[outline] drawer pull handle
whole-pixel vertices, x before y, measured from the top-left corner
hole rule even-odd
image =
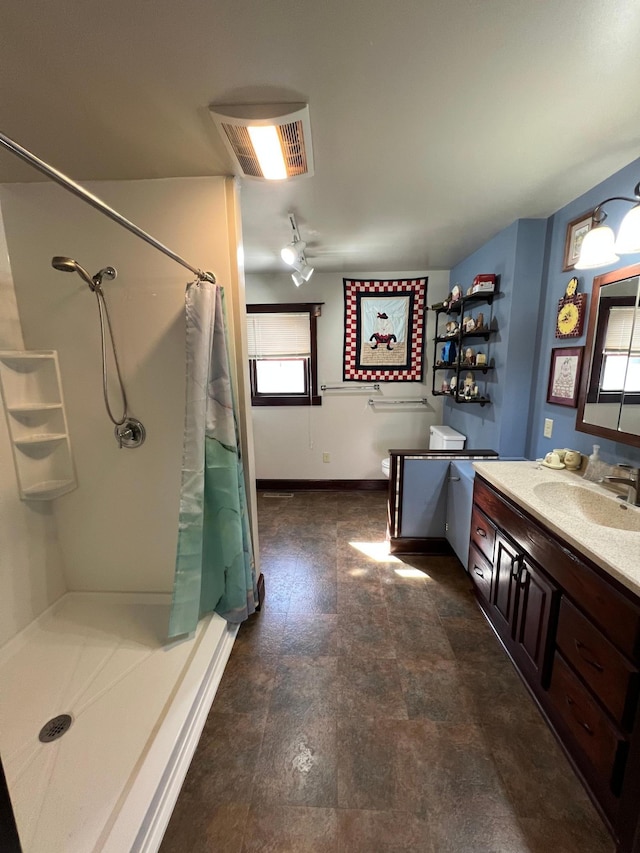
[[[474,566],[474,573],[480,577],[484,579],[484,575],[482,570],[477,566]]]
[[[476,527],[476,534],[482,538],[486,538],[487,535],[485,530],[484,529],[480,527]]]
[[[580,719],[576,714],[574,710],[575,702],[568,694],[565,698],[566,698],[567,703],[572,710],[574,718],[579,725],[592,737],[595,733],[589,724]]]
[[[586,653],[592,654],[591,653],[587,646],[580,641],[576,639],[574,640],[576,648],[579,654],[584,661],[595,669],[600,673],[604,672],[604,667],[595,660],[590,657],[587,657]]]

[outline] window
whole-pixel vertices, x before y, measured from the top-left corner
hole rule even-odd
[[[321,405],[321,398],[318,393],[317,370],[316,321],[321,312],[321,303],[290,303],[292,304],[247,305],[249,365],[252,405]]]
[[[588,394],[588,402],[621,402],[623,394],[625,403],[640,403],[640,309],[636,307],[634,297],[619,297],[609,298],[603,297],[600,301],[600,306],[594,350],[594,367]]]

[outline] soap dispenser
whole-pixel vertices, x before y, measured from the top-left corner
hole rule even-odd
[[[593,482],[603,482],[605,463],[600,459],[599,454],[600,445],[594,444],[592,453],[588,458],[586,469],[584,475],[584,479]]]

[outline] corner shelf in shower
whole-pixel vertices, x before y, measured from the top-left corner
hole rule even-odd
[[[12,447],[20,496],[24,500],[51,500],[77,487],[75,476],[63,399],[57,355],[56,351],[0,351],[0,384]]]

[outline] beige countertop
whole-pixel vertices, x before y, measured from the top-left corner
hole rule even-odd
[[[585,481],[581,475],[565,470],[555,470],[544,467],[533,461],[505,462],[495,461],[491,463],[473,462],[476,472],[544,525],[635,593],[640,595],[640,510],[616,499],[614,492],[603,486]],[[628,526],[636,529],[623,529]]]

